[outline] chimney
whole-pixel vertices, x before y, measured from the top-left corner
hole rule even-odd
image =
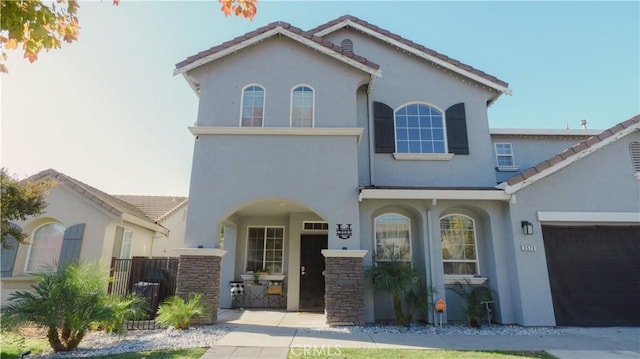
[[[587,128],[587,121],[584,119],[580,121],[580,124],[583,130],[586,130]]]

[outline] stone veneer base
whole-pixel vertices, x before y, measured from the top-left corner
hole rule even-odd
[[[354,256],[349,255],[342,257],[323,252],[325,256],[325,303],[327,323],[332,326],[339,325],[364,325],[364,275],[363,256],[358,255]]]
[[[176,295],[186,300],[193,294],[202,293],[202,299],[210,315],[198,318],[200,324],[214,324],[217,320],[217,313],[219,305],[219,296],[221,265],[221,256],[215,255],[180,255],[177,278]]]

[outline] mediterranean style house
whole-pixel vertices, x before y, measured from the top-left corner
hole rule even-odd
[[[48,169],[30,177],[25,181],[37,181],[48,180],[53,181],[53,187],[49,190],[45,199],[47,206],[43,214],[14,224],[21,228],[23,232],[29,235],[29,244],[18,244],[11,238],[9,248],[2,248],[2,273],[1,277],[2,293],[1,302],[5,303],[13,291],[27,289],[35,282],[30,273],[41,270],[45,266],[69,260],[77,260],[101,262],[108,266],[112,258],[127,259],[138,256],[149,257],[172,257],[177,255],[173,249],[183,246],[187,201],[186,197],[158,196],[130,196],[110,195],[80,181],[52,169]]]
[[[372,295],[363,275],[365,267],[375,265],[394,249],[425,277],[427,285],[435,289],[428,301],[446,300],[445,320],[461,319],[459,299],[447,288],[460,281],[492,289],[495,321],[532,326],[575,325],[640,325],[640,272],[640,115],[604,131],[582,130],[529,130],[489,129],[487,108],[503,94],[512,93],[507,82],[353,16],[344,16],[306,31],[284,22],[275,22],[179,61],[173,73],[182,74],[199,99],[197,122],[189,129],[195,138],[185,242],[181,255],[178,292],[202,291],[213,307],[231,307],[230,282],[251,278],[252,273],[268,271],[265,281],[282,281],[286,311],[324,310],[329,324],[359,324],[393,318],[390,297]],[[426,320],[435,321],[433,309]],[[220,242],[220,226],[225,230]]]

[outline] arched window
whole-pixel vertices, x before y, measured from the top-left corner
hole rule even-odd
[[[395,112],[395,127],[396,149],[396,153],[447,153],[445,122],[443,113],[436,108],[425,104],[415,103],[402,107]]]
[[[62,245],[65,227],[58,223],[51,222],[38,227],[33,233],[31,237],[31,243],[27,260],[26,269],[27,272],[32,272],[40,270],[44,266],[53,264],[58,261],[62,247]]]
[[[313,127],[314,103],[314,93],[313,89],[307,86],[299,86],[292,89],[291,106],[291,127]]]
[[[412,257],[411,250],[411,241],[410,230],[411,226],[409,218],[400,214],[394,213],[386,213],[375,218],[374,223],[375,230],[376,260],[378,262],[388,261],[392,259],[410,262]]]
[[[243,89],[242,95],[241,116],[241,127],[262,127],[263,125],[264,108],[265,96],[265,92],[264,88],[258,85],[249,85]]]
[[[464,215],[458,214],[453,214],[440,218],[440,225],[442,256],[444,271],[444,275],[474,275],[478,274],[478,264],[477,247],[474,220]]]

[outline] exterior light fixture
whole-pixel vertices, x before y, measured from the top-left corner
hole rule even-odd
[[[523,234],[528,235],[532,235],[533,233],[533,226],[531,222],[525,221],[521,221],[521,225],[523,233]]]

